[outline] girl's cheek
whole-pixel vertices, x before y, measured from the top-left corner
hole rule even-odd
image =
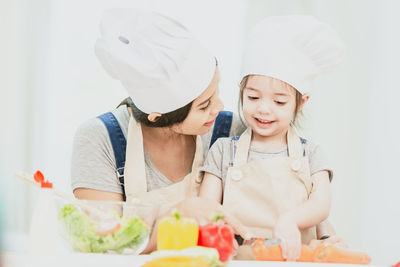
[[[256,105],[251,103],[252,102],[247,101],[243,103],[243,111],[250,112],[252,112],[256,107]]]

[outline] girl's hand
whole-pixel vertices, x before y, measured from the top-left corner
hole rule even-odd
[[[279,218],[274,230],[274,237],[281,239],[282,257],[288,261],[295,261],[300,258],[301,250],[301,235],[295,220],[291,214],[287,213],[286,214],[282,214]]]
[[[314,239],[310,241],[309,246],[314,249],[319,246],[322,245],[331,245],[343,248],[348,248],[348,244],[344,243],[341,237],[337,235],[333,235],[326,239],[322,240],[320,240]]]
[[[347,248],[348,247],[346,243],[344,243],[344,242],[340,236],[336,235],[335,229],[333,227],[331,223],[327,220],[325,220],[317,225],[316,229],[317,235],[318,240],[316,239],[310,241],[309,246],[313,248],[315,248],[320,245],[332,245],[343,248]],[[320,240],[321,237],[325,236],[327,235],[330,237],[323,240]]]

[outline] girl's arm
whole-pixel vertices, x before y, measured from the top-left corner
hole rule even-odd
[[[329,213],[331,198],[329,175],[327,171],[321,171],[312,175],[313,185],[313,189],[309,198],[309,199],[294,209],[285,213],[281,214],[274,228],[274,237],[280,238],[282,242],[281,244],[283,257],[289,261],[293,261],[299,258],[301,250],[301,235],[299,230],[305,229],[317,225],[323,221],[328,217]]]
[[[297,225],[300,230],[308,228],[317,225],[323,221],[328,218],[331,202],[331,196],[330,183],[328,171],[319,171],[311,176],[313,183],[313,189],[309,199],[295,209],[282,215],[284,216],[288,216],[294,219]]]
[[[201,184],[199,193],[199,197],[201,197],[213,200],[219,203],[223,202],[222,201],[223,188],[222,187],[222,182],[220,178],[210,173],[206,172],[205,172],[203,180]]]
[[[335,230],[332,224],[327,220],[324,221],[317,225],[317,239],[314,239],[310,241],[309,246],[313,248],[316,248],[317,246],[324,245],[334,245],[340,247],[347,248],[348,246],[339,235],[337,235]],[[329,238],[321,240],[320,238],[327,235],[329,236]]]
[[[332,236],[336,235],[335,229],[333,227],[331,223],[327,220],[325,220],[317,225],[316,230],[317,235],[317,239],[321,239],[324,236]]]

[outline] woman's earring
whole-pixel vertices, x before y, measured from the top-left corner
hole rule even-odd
[[[162,114],[157,112],[153,112],[148,115],[148,119],[149,121],[154,123],[155,122],[162,116]]]

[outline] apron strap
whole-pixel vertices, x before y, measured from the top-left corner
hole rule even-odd
[[[229,111],[221,111],[216,118],[213,130],[212,137],[210,143],[210,148],[216,140],[221,137],[229,137],[232,123],[233,113]]]
[[[125,166],[125,189],[127,201],[133,200],[133,199],[146,192],[147,192],[147,182],[145,168],[144,152],[143,143],[143,137],[140,123],[136,122],[132,115],[130,117],[128,129],[128,133],[126,153],[126,162],[129,162]]]
[[[115,116],[110,112],[108,112],[96,117],[101,120],[105,126],[108,132],[112,147],[114,152],[114,156],[116,164],[116,174],[119,180],[119,182],[122,187],[123,196],[124,202],[126,199],[124,184],[124,169],[125,161],[126,143],[126,139],[123,133],[119,123]]]
[[[195,182],[200,183],[201,183],[203,177],[203,173],[199,171],[201,170],[200,169],[203,165],[204,160],[203,157],[203,146],[201,137],[198,134],[196,137],[196,148],[195,155],[193,160],[191,173],[196,173]],[[187,190],[191,190],[190,188]],[[187,184],[190,185],[190,183]]]
[[[294,128],[290,126],[288,130],[287,138],[288,146],[288,153],[291,160],[290,166],[295,173],[296,171],[298,179],[302,181],[306,188],[309,197],[312,190],[312,183],[309,177],[309,172],[306,176],[306,170],[304,169],[308,164],[305,166],[303,162],[305,157],[305,139],[301,139],[297,134]]]
[[[300,158],[304,156],[304,148],[300,138],[297,134],[295,130],[291,125],[288,130],[287,136],[288,150],[289,157],[296,158]]]
[[[233,161],[233,165],[235,166],[239,166],[243,165],[247,163],[248,156],[250,145],[252,135],[252,131],[250,127],[248,127],[245,132],[241,135],[239,139],[236,143],[236,150],[235,157]]]
[[[132,115],[129,122],[126,154],[125,177],[125,189],[127,201],[131,201],[139,197],[147,192],[147,179],[145,169],[145,164],[143,142],[143,136],[140,123],[136,122]],[[196,137],[196,150],[192,165],[192,172],[196,172],[200,176],[199,170],[203,163],[203,147],[201,138],[198,134]],[[190,189],[191,183],[187,182],[188,190]]]

